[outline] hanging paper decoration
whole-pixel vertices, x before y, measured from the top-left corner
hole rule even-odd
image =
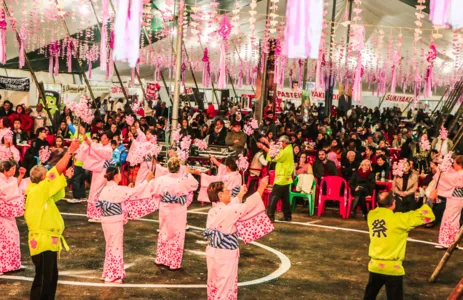
[[[362,51],[364,47],[365,29],[363,25],[355,25],[353,29],[355,36],[355,40],[353,46],[353,50],[357,51],[357,65],[355,70],[352,91],[352,100],[356,102],[361,102],[362,98],[362,79],[363,75],[362,56]]]
[[[7,27],[6,16],[4,11],[3,8],[0,8],[0,57],[0,63],[2,64],[6,64],[6,45],[7,35],[6,31]]]
[[[391,88],[390,93],[395,95],[397,83],[397,76],[398,70],[400,66],[401,60],[401,54],[402,38],[402,34],[399,34],[396,49],[392,57],[392,65],[393,63],[392,69],[391,84]]]
[[[113,58],[116,61],[121,61],[128,62],[130,68],[134,68],[139,58],[140,52],[139,48],[140,46],[141,21],[142,17],[143,0],[133,0],[129,1],[125,0],[117,0],[117,7],[114,33],[115,31]]]
[[[97,61],[99,56],[99,49],[97,45],[95,45],[87,51],[86,55],[88,67],[88,76],[90,80],[92,77],[92,66],[93,62]]]
[[[108,32],[107,28],[109,19],[110,19],[109,8],[109,0],[102,0],[101,19],[102,24],[101,29],[100,51],[100,68],[102,71],[106,71],[107,67],[107,42]]]
[[[449,13],[448,11],[450,4],[451,1],[447,0],[431,0],[430,5],[430,16],[429,14],[430,19],[433,24],[433,25],[442,26],[446,26],[448,22],[448,17]],[[425,3],[420,1],[419,1],[421,3]]]
[[[227,16],[227,14],[224,14],[222,21],[219,26],[218,35],[222,38],[220,54],[220,62],[219,66],[220,70],[218,84],[218,88],[221,89],[225,89],[227,85],[226,82],[226,51],[228,40],[228,38],[231,32],[232,28],[232,27]]]
[[[114,31],[111,31],[110,35],[109,48],[109,60],[108,65],[106,69],[106,80],[107,80],[112,77],[114,69],[113,53],[114,49]]]
[[[427,98],[433,97],[432,96],[433,74],[433,67],[434,61],[437,57],[437,51],[434,42],[431,42],[428,53],[427,58],[428,66],[426,71],[425,86],[424,97]]]
[[[208,52],[208,48],[205,48],[204,50],[204,54],[202,60],[204,64],[203,63],[202,83],[205,88],[207,88],[209,87],[211,83],[211,79],[210,74],[211,73],[210,68],[209,57]]]
[[[463,28],[463,16],[461,12],[463,11],[463,1],[459,0],[448,0],[449,4],[448,11],[448,19],[447,23],[451,25],[454,30],[460,29]]]
[[[285,32],[286,40],[283,49],[283,54],[289,58],[308,58],[317,59],[319,54],[321,33],[322,32],[323,18],[323,0],[288,0],[286,7],[286,28]]]
[[[49,45],[49,72],[50,74],[54,74],[56,77],[59,73],[59,59],[60,49],[60,45],[58,41],[54,41],[56,42],[51,42]]]
[[[19,56],[19,69],[23,68],[23,67],[25,64],[26,43],[27,39],[27,33],[26,22],[22,22],[19,34],[20,43]]]

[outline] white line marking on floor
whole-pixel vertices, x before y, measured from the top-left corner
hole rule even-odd
[[[275,221],[279,223],[295,224],[305,226],[309,226],[327,229],[337,230],[344,231],[361,233],[365,234],[369,234],[369,232],[364,230],[359,230],[355,229],[338,227],[334,226],[323,225],[319,225],[311,223],[306,223],[296,222],[290,221],[292,222],[282,221]],[[433,245],[438,245],[438,243],[430,242],[427,241],[410,238],[406,239],[411,242]]]
[[[187,250],[186,250],[187,252],[195,254],[201,256],[206,256],[206,253],[203,251]]]
[[[207,284],[136,284],[132,283],[116,284],[102,283],[84,282],[80,282],[64,280],[59,280],[57,283],[65,285],[81,286],[102,287],[136,288],[207,288]],[[280,260],[280,264],[277,270],[270,274],[264,277],[250,281],[242,282],[238,283],[238,286],[247,286],[261,284],[276,279],[286,273],[291,268],[291,263],[288,257],[279,251],[265,245],[255,242],[251,242],[250,244],[261,248],[268,251],[277,256]],[[0,279],[28,281],[33,281],[33,277],[3,275]],[[87,214],[65,213],[60,213],[64,216],[72,216],[87,217]],[[158,223],[158,220],[146,219],[140,219],[137,221],[153,222]],[[206,229],[189,225],[193,229],[201,231]],[[84,278],[90,278],[89,276]]]

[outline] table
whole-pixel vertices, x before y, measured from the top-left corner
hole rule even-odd
[[[392,190],[393,182],[392,180],[388,181],[376,181],[376,186],[386,187],[381,191],[384,192],[388,192]]]

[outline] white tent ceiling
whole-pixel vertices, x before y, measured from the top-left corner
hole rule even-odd
[[[390,34],[395,42],[400,32],[403,36],[403,44],[402,57],[408,52],[411,57],[413,46],[413,30],[416,26],[414,22],[416,18],[414,8],[397,0],[363,0],[361,6],[362,10],[360,23],[365,24],[366,28],[366,37],[368,41],[372,41],[382,29],[384,33],[384,44],[386,48]],[[89,3],[92,1],[97,7],[97,14],[100,15],[100,1],[95,0],[59,0],[58,3],[61,10],[69,15],[64,18],[72,35],[96,24],[96,20]],[[6,0],[18,21],[18,30],[24,15],[21,12],[27,11],[27,16],[32,11],[40,14],[42,21],[48,10],[53,10],[55,0]],[[452,69],[454,57],[452,53],[452,31],[447,30],[441,31],[443,37],[435,40],[438,56],[435,69],[444,72],[455,72]],[[347,28],[339,23],[344,21],[343,17],[348,7],[348,0],[338,0],[336,8],[336,21],[335,40],[337,47],[341,47],[341,40],[346,38]],[[56,31],[56,38],[61,39],[67,36],[60,20],[56,21],[46,21],[38,25],[42,30],[43,40],[48,44],[51,31]],[[249,34],[249,5],[251,0],[239,0],[241,9],[240,18],[240,31],[244,38]],[[257,9],[256,37],[262,38],[264,34],[266,6],[266,1],[258,1]],[[423,48],[426,53],[432,38],[432,26],[426,17],[423,22],[423,29],[422,39],[417,47],[420,54]],[[18,56],[18,48],[9,24],[7,52],[8,60]],[[200,47],[194,41],[186,39],[186,48],[191,50],[190,57],[199,58],[202,54]],[[153,69],[150,65],[141,66],[140,75],[148,78],[152,77]],[[196,3],[202,12],[211,11],[210,0],[203,0]],[[172,39],[165,39],[154,44],[155,51],[169,49],[169,45],[160,46]],[[280,17],[285,15],[285,1],[279,1],[277,13]],[[120,63],[118,66],[122,75],[130,75],[130,71],[126,64]],[[155,1],[156,6],[163,10],[165,4],[161,1]],[[332,1],[329,2],[327,19],[331,16]],[[379,49],[371,49],[377,54]],[[72,21],[72,15],[78,18]],[[93,73],[98,75],[98,69]],[[385,53],[387,49],[380,49]],[[214,47],[210,43],[209,47]]]

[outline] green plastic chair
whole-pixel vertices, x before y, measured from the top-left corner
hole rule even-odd
[[[298,176],[296,176],[293,181],[293,182],[290,186],[289,197],[290,205],[292,205],[292,211],[294,212],[296,208],[296,203],[295,198],[300,197],[308,200],[308,205],[309,213],[312,217],[314,214],[315,198],[316,184],[316,180],[313,180],[313,182],[312,189],[310,194],[308,194],[297,192],[293,192],[293,187],[296,187],[298,182]]]

